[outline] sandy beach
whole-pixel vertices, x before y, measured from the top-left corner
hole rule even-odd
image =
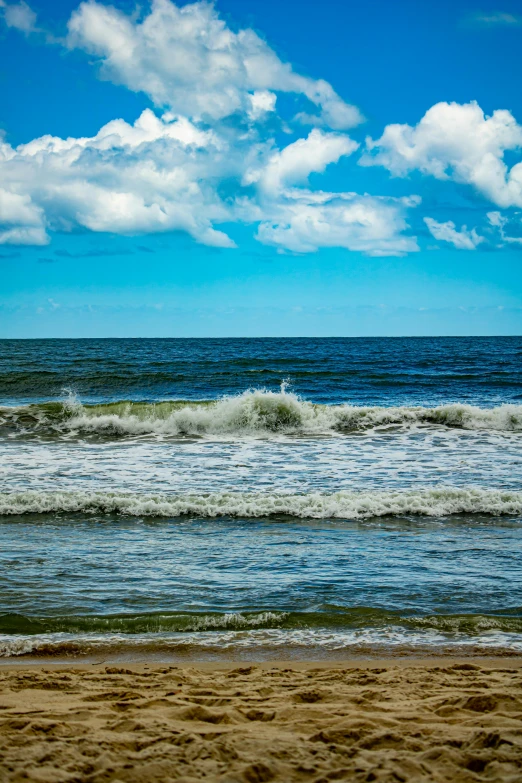
[[[171,665],[8,665],[0,669],[0,779],[4,781],[46,781],[50,783],[120,781],[142,783],[203,780],[261,782],[353,780],[358,781],[516,781],[522,780],[522,659],[508,659],[351,662],[338,665],[296,664],[269,664],[249,666]]]

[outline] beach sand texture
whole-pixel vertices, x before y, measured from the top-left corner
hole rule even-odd
[[[522,670],[520,658],[484,662],[392,662],[319,667],[315,665],[221,667],[156,665],[57,667],[25,666],[0,669],[0,781],[7,781],[161,783],[171,781],[237,781],[247,783],[350,780],[357,781],[522,781]]]

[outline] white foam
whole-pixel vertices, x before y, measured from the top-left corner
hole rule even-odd
[[[315,405],[284,389],[280,392],[253,390],[205,404],[197,403],[163,403],[137,406],[131,403],[123,403],[118,406],[94,406],[89,408],[69,403],[69,416],[64,425],[67,429],[92,432],[139,435],[153,433],[168,435],[242,434],[265,435],[272,433],[322,434],[366,430],[386,425],[415,425],[430,424],[454,428],[522,432],[522,405],[505,404],[495,408],[485,409],[465,404],[448,404],[432,408],[399,406],[395,407],[340,405]]]
[[[457,514],[522,515],[522,492],[465,488],[438,488],[425,490],[340,492],[331,494],[315,493],[299,495],[276,493],[227,493],[176,495],[152,495],[78,491],[64,492],[45,492],[33,491],[0,493],[0,515],[15,515],[41,513],[96,513],[148,517],[173,517],[186,516],[214,518],[220,517],[259,518],[270,516],[290,516],[300,518],[331,519],[361,519],[386,516],[411,515],[442,517]]]
[[[183,632],[199,632],[217,629],[241,629],[254,628],[265,625],[269,623],[280,622],[288,616],[288,612],[278,612],[267,611],[248,616],[238,612],[228,612],[221,615],[205,615],[201,617],[192,616],[183,629]]]
[[[522,432],[522,405],[506,404],[493,408],[485,408],[459,403],[448,404],[430,408],[407,406],[394,407],[343,405],[322,405],[311,403],[288,391],[284,383],[278,393],[259,388],[213,401],[166,401],[158,403],[142,403],[124,402],[85,406],[72,393],[68,393],[59,411],[45,404],[12,408],[6,407],[0,408],[0,423],[19,423],[22,427],[39,428],[48,426],[59,431],[141,436],[151,434],[176,436],[229,435],[268,436],[272,434],[294,434],[315,435],[362,431],[390,425],[406,426],[427,425],[474,430],[489,430],[507,432]]]
[[[456,653],[465,654],[467,649],[472,653],[490,654],[499,651],[518,653],[522,652],[521,634],[497,632],[471,634],[459,633],[443,633],[435,629],[409,630],[397,625],[389,625],[381,628],[367,628],[343,630],[315,629],[258,629],[159,634],[71,634],[61,633],[26,636],[20,635],[0,635],[0,659],[34,654],[50,656],[56,655],[127,654],[132,658],[142,650],[149,661],[151,654],[176,655],[194,660],[208,652],[214,657],[220,654],[228,656],[252,653],[263,658],[291,656],[296,653],[301,656],[325,652],[348,654],[385,654],[391,650],[421,651],[425,654]]]

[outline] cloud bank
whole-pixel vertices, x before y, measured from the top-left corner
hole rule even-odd
[[[116,118],[91,137],[67,138],[44,136],[15,148],[0,136],[0,245],[46,245],[53,232],[83,230],[133,235],[178,230],[209,246],[234,248],[233,224],[251,224],[256,240],[281,252],[308,253],[327,247],[344,248],[373,256],[406,254],[420,249],[408,223],[408,212],[420,209],[420,197],[394,198],[348,191],[332,192],[314,187],[318,176],[349,156],[361,166],[382,166],[394,177],[407,177],[413,172],[470,187],[490,204],[486,232],[499,245],[518,244],[519,216],[490,210],[513,210],[522,207],[522,161],[508,165],[505,155],[518,155],[522,147],[522,128],[508,110],[497,110],[488,118],[477,104],[437,103],[414,125],[389,124],[377,140],[367,138],[363,147],[346,133],[364,121],[359,109],[342,99],[328,82],[297,73],[253,29],[233,30],[207,1],[178,6],[170,0],[154,0],[145,10],[131,15],[94,0],[80,4],[68,21],[66,34],[61,40],[44,35],[46,42],[85,52],[94,61],[100,77],[144,95],[151,105],[132,124]],[[433,237],[456,248],[472,250],[487,242],[481,230],[420,216]],[[41,33],[36,15],[24,1],[12,5],[0,0],[0,10],[7,25],[27,35]]]
[[[210,3],[195,3],[179,7],[169,0],[155,0],[141,19],[97,2],[82,3],[69,19],[65,46],[84,50],[96,59],[102,77],[147,95],[156,109],[146,109],[132,125],[118,118],[104,126],[93,138],[63,138],[45,136],[14,148],[5,141],[0,142],[0,175],[4,191],[0,203],[0,243],[43,245],[50,241],[50,231],[84,230],[130,234],[178,230],[186,232],[199,242],[219,247],[234,247],[234,241],[221,226],[241,221],[257,225],[257,239],[282,251],[311,252],[325,246],[339,246],[374,254],[399,254],[417,249],[416,240],[402,235],[407,228],[404,215],[409,204],[350,193],[328,193],[309,190],[307,178],[353,153],[359,146],[344,132],[362,121],[360,110],[342,100],[328,82],[299,75],[252,30],[231,31]],[[275,122],[280,134],[283,123],[291,122],[299,138],[281,148],[275,143],[273,130],[267,129],[267,118]],[[291,118],[278,115],[277,98],[282,93],[293,94],[299,111]],[[3,8],[7,19],[14,15],[11,6]],[[36,26],[35,15],[25,31]]]

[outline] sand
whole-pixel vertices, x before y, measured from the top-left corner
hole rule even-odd
[[[0,667],[0,782],[27,781],[105,783],[111,781],[142,783],[213,781],[251,783],[303,781],[495,781],[522,782],[522,660],[516,659],[484,661],[434,662],[390,661],[336,665],[248,666],[238,667],[134,665],[32,666]]]

